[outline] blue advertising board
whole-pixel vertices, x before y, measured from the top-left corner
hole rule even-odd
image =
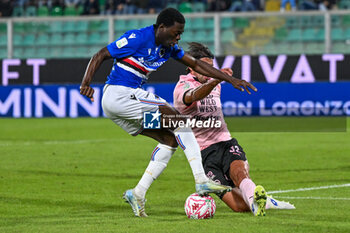
[[[253,84],[258,88],[258,92],[249,95],[245,92],[240,92],[227,83],[222,84],[222,105],[225,116],[339,116],[350,115],[350,82],[339,82],[335,83],[321,82],[305,84],[279,83],[272,84],[262,83]],[[40,85],[36,86],[28,85],[15,85],[11,86],[0,86],[0,117],[71,117],[71,118],[88,116],[93,117],[100,117],[104,115],[101,106],[101,102],[103,85],[94,85],[95,91],[94,98],[96,102],[92,102],[87,98],[79,94],[79,85]],[[171,84],[158,84],[146,85],[145,89],[155,93],[172,103],[175,83]]]

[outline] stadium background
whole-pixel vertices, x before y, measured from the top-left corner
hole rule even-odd
[[[350,71],[349,65],[350,37],[350,19],[347,0],[336,2],[338,10],[320,11],[292,11],[280,12],[280,1],[270,0],[265,2],[264,12],[255,11],[251,12],[205,12],[206,6],[202,1],[184,2],[178,5],[170,2],[168,5],[177,7],[186,14],[186,27],[180,43],[183,48],[187,49],[187,42],[196,41],[206,44],[216,55],[216,67],[232,67],[235,75],[253,83],[261,83],[263,91],[264,84],[278,91],[274,94],[262,91],[248,96],[229,91],[223,94],[224,106],[233,106],[224,102],[233,101],[234,106],[251,98],[256,102],[252,108],[259,108],[258,100],[265,100],[268,108],[273,108],[275,101],[284,101],[283,105],[277,107],[289,106],[287,101],[297,101],[299,108],[321,108],[327,112],[318,114],[315,109],[310,115],[350,115],[350,104],[348,95]],[[15,17],[0,19],[0,56],[1,60],[0,115],[8,117],[31,117],[54,116],[58,117],[79,116],[101,116],[100,106],[88,103],[87,99],[74,98],[67,84],[79,84],[89,59],[97,51],[120,36],[125,31],[154,24],[156,14],[139,14],[135,15],[119,14],[78,16],[79,12],[83,12],[82,8],[56,6],[51,8],[30,6],[15,6],[12,13]],[[165,66],[150,76],[147,89],[162,95],[167,101],[172,102],[172,89],[180,74],[185,73],[185,67],[174,61],[169,61]],[[101,68],[93,81],[101,88],[113,62],[108,60]],[[78,114],[67,114],[71,104],[78,108]],[[342,113],[332,114],[336,104]],[[89,112],[89,108],[95,108],[98,114]],[[319,82],[324,85],[302,85]],[[286,112],[284,115],[306,115]],[[104,1],[100,1],[102,10],[105,6]],[[341,82],[341,89],[336,83]]]
[[[345,115],[350,115],[350,21],[349,0],[338,0],[331,11],[291,11],[288,5],[285,12],[280,12],[280,0],[266,0],[259,11],[250,12],[206,11],[205,1],[187,1],[183,4],[168,4],[185,12],[187,23],[180,45],[187,49],[186,42],[197,41],[206,44],[216,54],[216,67],[232,67],[236,76],[250,81],[259,88],[259,92],[246,95],[223,83],[222,100],[225,114],[239,120],[233,126],[234,136],[238,138],[248,155],[251,167],[250,174],[256,182],[264,185],[267,190],[281,190],[287,193],[276,193],[277,198],[293,202],[298,208],[294,211],[269,211],[266,219],[253,219],[250,214],[233,213],[217,199],[218,209],[214,220],[202,222],[186,221],[183,209],[184,200],[193,190],[192,176],[183,153],[177,150],[164,173],[150,189],[146,206],[150,218],[145,221],[133,218],[130,208],[119,198],[124,190],[137,183],[149,161],[148,155],[154,148],[156,142],[144,137],[132,138],[103,116],[100,104],[102,87],[113,61],[105,62],[94,79],[96,90],[94,104],[79,94],[79,85],[89,58],[102,47],[118,38],[124,31],[154,24],[156,14],[127,14],[105,15],[79,15],[83,8],[26,6],[14,8],[11,17],[0,18],[0,186],[0,231],[9,232],[229,232],[233,229],[238,232],[349,232],[349,167],[350,139]],[[185,67],[172,60],[149,78],[146,88],[172,102],[172,92],[178,75],[185,72]],[[316,128],[307,128],[320,118],[319,116],[340,116],[340,128],[330,128],[323,121],[316,123]],[[296,128],[292,121],[285,122],[287,130],[279,125],[282,119],[297,115],[308,116],[301,128]],[[272,117],[246,117],[255,115],[276,116]],[[294,191],[312,187],[311,191]],[[303,133],[298,131],[329,131]],[[268,127],[257,129],[262,123]],[[105,2],[100,0],[102,10]],[[298,6],[307,1],[300,0]]]

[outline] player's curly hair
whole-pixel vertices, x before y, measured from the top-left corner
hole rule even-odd
[[[214,59],[214,55],[213,54],[210,50],[209,48],[202,44],[197,42],[190,42],[188,43],[189,47],[187,53],[193,57],[197,59],[206,58],[204,57]],[[190,73],[190,69],[188,66],[186,69],[187,73]]]
[[[193,57],[197,59],[203,58],[205,57],[209,58],[214,59],[214,55],[213,54],[209,49],[209,48],[204,45],[200,43],[195,42],[192,42],[188,43],[189,47],[187,53],[191,55]]]
[[[183,15],[177,10],[173,8],[166,8],[159,13],[155,26],[157,27],[162,23],[167,27],[171,26],[175,24],[175,22],[177,22],[181,24],[185,24],[185,19]]]

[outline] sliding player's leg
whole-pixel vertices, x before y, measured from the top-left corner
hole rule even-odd
[[[238,187],[241,191],[243,199],[252,211],[254,215],[259,216],[265,215],[266,196],[266,192],[262,186],[256,186],[254,182],[250,179],[249,174],[249,166],[243,149],[238,143],[236,139],[232,138],[231,140],[222,142],[211,146],[211,148],[208,148],[202,151],[202,156],[206,157],[208,152],[216,154],[216,158],[211,159],[214,161],[218,160],[221,161],[220,168],[224,173],[226,180],[230,178],[231,182],[233,181],[235,187]],[[210,152],[209,150],[214,150],[214,152]],[[206,159],[207,164],[209,160],[210,159]]]
[[[247,205],[248,205],[255,216],[264,216],[265,214],[267,194],[263,187],[259,185],[257,187],[255,184],[249,177],[249,167],[247,161],[239,160],[234,160],[230,165],[230,177],[233,181],[236,187],[239,187],[242,193],[242,196]]]
[[[246,212],[251,211],[249,207],[244,200],[242,194],[241,190],[239,188],[235,187],[236,188],[233,188],[231,192],[228,192],[224,194],[221,198],[222,201],[235,212]],[[266,206],[266,210],[269,209],[295,209],[294,205],[288,202],[281,201],[276,199],[271,196],[267,195]]]
[[[207,176],[216,182],[234,187],[231,192],[219,196],[233,211],[240,212],[251,211],[251,206],[254,202],[254,198],[256,186],[249,176],[249,165],[246,159],[245,153],[234,138],[228,141],[223,141],[212,145],[201,151],[202,155],[204,167]],[[274,199],[274,198],[267,196],[266,203],[266,209],[272,208],[275,209],[292,209],[295,207],[288,203]],[[255,202],[255,210],[259,210]],[[260,205],[261,210],[265,209]],[[257,214],[257,211],[253,212]],[[258,187],[257,191],[259,191]]]
[[[235,187],[236,188],[233,188],[231,192],[228,192],[223,195],[221,199],[226,205],[230,207],[233,211],[238,212],[247,212],[251,210],[244,200],[242,196],[241,190],[239,188]]]

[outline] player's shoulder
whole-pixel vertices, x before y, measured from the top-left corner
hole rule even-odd
[[[181,80],[181,77],[177,82],[175,86],[175,90],[179,90],[180,87],[184,85],[185,85],[186,82],[183,80]]]
[[[178,89],[178,87],[184,84],[184,81],[178,80],[175,86],[175,89]]]
[[[177,83],[175,89],[178,91],[182,91],[180,92],[186,91],[194,86],[192,82],[192,79],[190,78],[186,75],[181,75],[178,82]]]
[[[133,39],[138,40],[136,39],[141,39],[142,35],[142,32],[138,29],[132,29],[134,30],[130,30],[126,32],[121,36],[124,37],[129,40]]]
[[[125,33],[124,36],[128,40],[134,41],[140,43],[152,41],[152,37],[154,37],[155,36],[151,33],[154,33],[153,28],[153,26],[143,28],[130,30]]]
[[[133,37],[136,36],[135,39],[136,37],[141,38],[139,37],[146,38],[152,36],[153,36],[154,32],[153,25],[152,26],[144,27],[145,28],[134,29],[129,31],[128,30],[129,34],[134,34]]]
[[[125,33],[116,40],[116,46],[119,48],[121,48],[125,46],[126,45],[128,45],[132,47],[137,47],[143,44],[143,43],[147,42],[147,37],[144,36],[144,34],[141,30],[137,29],[133,29],[133,30],[126,31]]]

